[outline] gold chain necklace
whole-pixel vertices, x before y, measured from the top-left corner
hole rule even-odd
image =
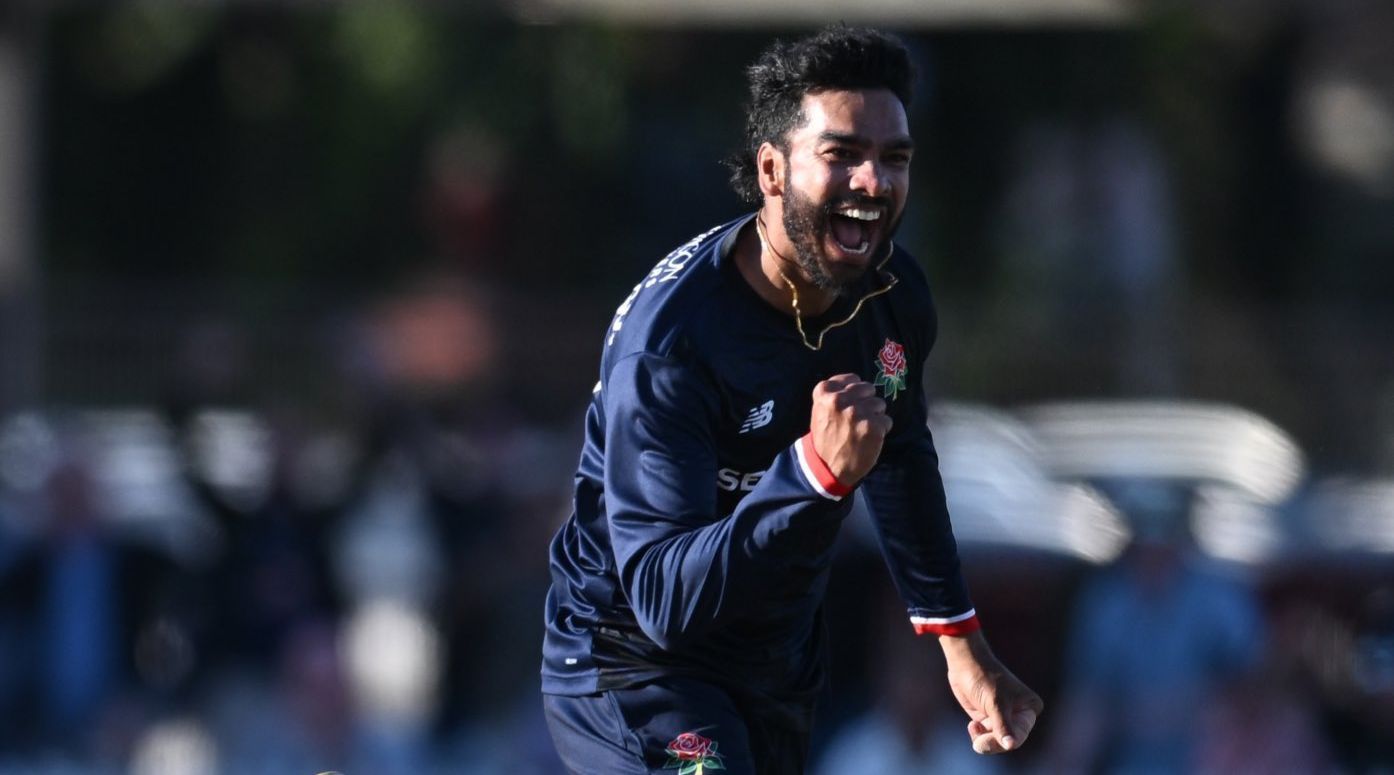
[[[898,278],[889,272],[885,271],[887,282],[885,286],[863,296],[856,304],[848,316],[841,320],[829,324],[819,332],[816,343],[810,342],[803,326],[797,287],[787,275],[782,266],[777,264],[776,269],[791,291],[791,304],[794,314],[796,327],[803,345],[808,349],[815,352],[820,351],[828,332],[849,322],[856,316],[866,301],[887,292],[898,283]],[[791,263],[772,247],[766,235],[762,215],[756,214],[756,230],[763,250],[768,250],[782,263]],[[878,271],[883,271],[894,251],[893,241],[884,260],[876,267]]]

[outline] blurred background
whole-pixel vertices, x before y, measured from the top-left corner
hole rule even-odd
[[[845,528],[829,604],[836,665],[813,750],[817,772],[1394,772],[1394,47],[1394,6],[1378,0],[1041,0],[740,3],[729,0],[468,0],[452,3],[14,1],[0,7],[0,773],[558,773],[541,718],[537,684],[548,538],[564,516],[604,325],[635,280],[676,244],[742,212],[716,161],[739,141],[744,67],[769,41],[840,19],[896,30],[911,47],[922,77],[910,118],[920,150],[900,242],[922,261],[936,290],[942,333],[929,365],[935,431],[968,579],[995,650],[1045,698],[1048,710],[1026,750],[1005,759],[973,758],[933,643],[914,639],[860,515]]]

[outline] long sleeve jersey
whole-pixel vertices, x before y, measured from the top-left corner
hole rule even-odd
[[[915,260],[897,248],[822,315],[801,321],[814,349],[805,344],[793,318],[769,306],[741,276],[731,255],[737,235],[754,220],[746,216],[700,235],[663,258],[622,303],[605,335],[600,374],[586,417],[585,440],[575,481],[574,510],[552,540],[542,675],[543,693],[578,695],[640,683],[664,675],[690,675],[775,703],[806,703],[825,684],[826,640],[822,608],[836,533],[851,507],[852,493],[833,477],[808,440],[813,386],[832,375],[851,372],[876,383],[894,423],[874,470],[860,483],[890,573],[917,633],[963,634],[979,626],[961,574],[926,412],[921,366],[936,337],[936,321],[927,280]]]

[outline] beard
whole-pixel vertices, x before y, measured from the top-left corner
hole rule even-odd
[[[886,213],[890,213],[891,204],[888,200],[870,197],[854,196],[832,199],[820,204],[790,185],[786,171],[782,223],[786,234],[794,249],[794,260],[805,276],[814,287],[842,296],[856,286],[866,271],[866,267],[851,267],[834,264],[828,257],[823,247],[827,242],[832,212],[848,204],[872,204],[885,207]],[[899,215],[890,224],[871,251],[871,265],[875,263],[889,244],[901,220]]]

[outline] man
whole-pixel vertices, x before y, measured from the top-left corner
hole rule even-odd
[[[920,371],[936,329],[927,282],[917,263],[890,242],[906,203],[913,146],[905,115],[914,73],[901,43],[875,31],[834,27],[792,44],[775,43],[752,68],[746,150],[734,164],[733,184],[759,211],[696,237],[663,259],[620,305],[607,334],[575,485],[574,511],[552,542],[542,686],[549,725],[562,758],[577,773],[679,772],[796,773],[805,770],[813,702],[824,683],[826,642],[822,605],[834,540],[857,488],[862,489],[877,526],[885,558],[917,632],[937,636],[946,658],[950,688],[968,714],[972,748],[984,754],[1021,746],[1041,709],[1041,701],[996,660],[985,642],[962,580],[927,419]]]

